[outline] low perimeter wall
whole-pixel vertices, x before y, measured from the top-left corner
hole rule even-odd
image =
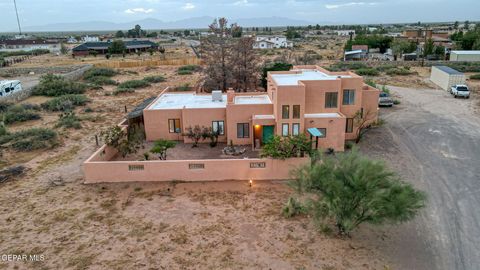
[[[184,181],[210,181],[233,180],[283,180],[290,179],[290,171],[309,162],[310,158],[293,158],[284,160],[272,159],[222,159],[200,160],[172,160],[162,161],[158,160],[150,161],[107,161],[116,153],[107,147],[103,146],[83,164],[83,168],[85,176],[85,183],[120,182],[161,181],[171,181],[175,180]]]

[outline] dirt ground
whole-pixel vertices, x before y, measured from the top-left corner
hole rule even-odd
[[[259,151],[253,151],[251,145],[241,146],[235,146],[239,149],[244,149],[245,153],[236,156],[223,154],[223,149],[228,145],[225,143],[219,143],[214,147],[210,147],[208,143],[199,143],[198,146],[193,148],[191,144],[186,144],[179,142],[175,146],[175,147],[167,150],[167,160],[185,160],[208,159],[233,159],[256,158],[259,156]],[[145,160],[145,153],[148,153],[149,159],[151,160],[159,158],[154,154],[150,153],[150,151],[154,145],[154,142],[144,142],[144,143],[137,153],[128,155],[124,157],[117,155],[112,159],[117,160],[125,160],[129,161],[136,160]]]
[[[368,232],[364,233],[366,243],[370,242],[401,269],[477,269],[480,264],[480,218],[478,208],[480,201],[479,167],[480,145],[480,118],[478,112],[478,92],[473,93],[471,99],[456,99],[444,90],[405,88],[390,86],[392,93],[403,103],[393,108],[381,109],[381,118],[385,120],[386,124],[369,132],[362,143],[362,151],[370,156],[384,160],[405,179],[426,192],[428,196],[427,206],[414,221],[395,227],[389,227],[373,231],[374,235],[385,235],[383,242],[373,241]]]

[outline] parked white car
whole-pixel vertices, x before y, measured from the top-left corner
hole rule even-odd
[[[459,97],[463,97],[468,99],[470,97],[470,93],[468,87],[465,85],[454,85],[453,87],[452,85],[450,92],[455,98]]]
[[[18,80],[0,80],[0,97],[2,96],[6,96],[10,95],[14,93],[22,90],[22,86],[20,81]]]

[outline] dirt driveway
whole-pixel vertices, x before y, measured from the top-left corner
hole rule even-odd
[[[362,151],[374,157],[383,159],[404,177],[428,194],[428,206],[415,221],[379,232],[387,237],[383,243],[371,242],[402,269],[478,269],[480,262],[480,120],[474,112],[476,100],[455,99],[443,90],[417,89],[390,87],[394,95],[398,95],[403,103],[395,108],[381,109],[381,117],[386,120],[385,126],[372,130],[362,143]]]

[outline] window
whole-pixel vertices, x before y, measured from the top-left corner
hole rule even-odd
[[[353,118],[347,118],[346,121],[346,133],[352,133],[353,131]]]
[[[237,138],[249,138],[249,123],[238,123],[237,126]]]
[[[282,119],[288,119],[289,117],[289,105],[283,105],[282,108]]]
[[[325,108],[337,108],[338,94],[337,92],[326,92],[325,95]]]
[[[289,124],[282,124],[282,136],[286,136],[285,137],[289,135]]]
[[[212,131],[214,132],[218,132],[219,135],[224,135],[224,121],[213,121],[212,124]]]
[[[355,97],[355,90],[343,90],[343,105],[354,105]]]
[[[169,132],[172,133],[181,133],[180,120],[181,119],[169,119]]]
[[[292,135],[296,136],[299,135],[300,131],[300,125],[299,123],[296,123],[292,124]]]
[[[293,114],[292,118],[295,119],[299,119],[300,117],[300,105],[293,105]]]
[[[321,133],[322,135],[318,137],[321,138],[326,138],[327,131],[326,128],[317,128]]]

